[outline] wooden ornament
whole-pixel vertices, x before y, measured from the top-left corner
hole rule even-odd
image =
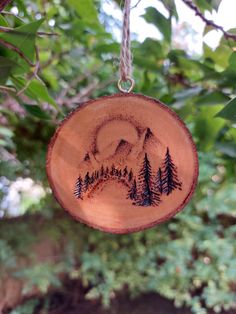
[[[50,143],[47,156],[47,175],[54,195],[63,208],[67,211],[76,219],[92,227],[111,233],[128,233],[148,228],[167,220],[180,211],[189,201],[197,184],[198,170],[198,161],[196,149],[188,129],[176,114],[166,106],[158,101],[142,95],[130,93],[122,93],[89,101],[80,106],[61,123]]]

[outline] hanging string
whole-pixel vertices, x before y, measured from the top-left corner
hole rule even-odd
[[[130,18],[131,4],[131,0],[125,0],[124,7],[123,27],[122,28],[122,38],[120,54],[120,78],[118,82],[118,87],[121,92],[131,92],[134,86],[134,81],[132,78],[132,56],[131,52],[130,27]]]

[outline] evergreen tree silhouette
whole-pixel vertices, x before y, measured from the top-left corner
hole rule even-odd
[[[83,190],[85,193],[87,191],[90,183],[90,177],[89,172],[87,172],[84,179]]]
[[[136,200],[137,196],[137,186],[135,178],[128,192],[128,194],[127,198],[130,198],[132,200]]]
[[[118,178],[121,178],[122,176],[122,170],[119,170],[118,173]]]
[[[75,194],[76,198],[78,198],[82,199],[83,187],[83,181],[81,177],[82,176],[79,176],[76,182],[74,194]]]
[[[100,177],[103,178],[104,176],[104,172],[105,174],[104,170],[104,166],[102,164],[100,171]]]
[[[115,169],[116,171],[115,166],[116,165],[112,164],[112,169],[111,167],[110,175],[113,176],[115,175]]]
[[[140,171],[138,178],[138,188],[137,199],[135,203],[135,205],[142,206],[154,206],[159,204],[160,202],[160,194],[156,187],[155,186],[152,174],[151,165],[148,159],[147,153],[145,153],[145,154],[141,170]]]
[[[109,174],[109,168],[107,166],[104,174],[105,179],[106,178],[108,178]]]
[[[161,195],[163,192],[163,176],[161,168],[159,167],[157,174],[156,180],[156,184],[157,188]]]
[[[133,174],[132,169],[131,169],[128,175],[128,181],[131,182],[133,178]]]
[[[167,149],[164,161],[163,168],[162,188],[163,193],[169,195],[173,190],[177,189],[181,190],[182,183],[179,181],[177,173],[177,168],[172,160],[169,150],[168,146]]]
[[[89,184],[93,184],[95,180],[95,173],[93,172],[90,178]]]
[[[115,168],[115,172],[114,175],[118,177],[119,175],[119,170]]]
[[[128,174],[127,166],[126,166],[123,171],[123,175],[125,178]]]

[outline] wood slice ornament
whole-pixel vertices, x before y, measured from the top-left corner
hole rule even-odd
[[[95,228],[112,233],[128,233],[151,227],[170,218],[182,209],[190,199],[196,186],[198,174],[198,161],[196,149],[188,129],[176,114],[165,105],[154,99],[142,95],[130,93],[123,93],[93,100],[83,104],[65,119],[57,130],[49,146],[47,161],[47,174],[54,194],[59,203],[76,219]]]
[[[120,64],[120,78],[118,86],[121,93],[92,100],[81,105],[62,122],[51,141],[48,149],[46,170],[53,193],[60,204],[67,211],[77,220],[90,226],[111,233],[128,233],[146,229],[169,219],[182,209],[189,201],[197,184],[198,170],[198,163],[197,152],[189,131],[177,115],[168,107],[157,100],[138,94],[130,93],[134,85],[134,81],[131,77],[131,60],[129,23],[130,7],[130,0],[125,0],[123,29]],[[122,82],[128,82],[130,86],[124,86]]]

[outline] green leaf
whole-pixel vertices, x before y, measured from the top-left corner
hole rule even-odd
[[[228,62],[229,58],[232,53],[232,49],[227,45],[229,44],[225,45],[223,44],[218,47],[214,50],[205,44],[203,44],[204,54],[205,58],[209,58],[213,60],[215,64],[215,66],[217,66],[224,69],[228,66]]]
[[[34,116],[35,117],[36,117],[43,120],[49,120],[52,118],[49,115],[38,106],[36,105],[31,105],[25,104],[23,105],[27,112]]]
[[[49,95],[48,91],[45,85],[42,81],[35,79],[33,79],[28,86],[24,92],[24,94],[32,99],[37,101],[39,103],[42,101],[44,101],[50,104],[56,108],[58,109],[58,107],[56,103],[53,98]],[[15,77],[11,79],[17,87],[17,88],[21,89],[26,85],[26,81],[20,78],[15,78]]]
[[[214,91],[212,92],[208,92],[208,93],[203,95],[199,97],[195,103],[197,105],[216,105],[223,104],[227,101],[229,101],[230,97],[219,91]]]
[[[114,42],[112,43],[100,43],[95,46],[94,51],[95,51],[100,54],[112,53],[117,54],[119,53],[120,45],[118,43]]]
[[[202,149],[207,150],[211,149],[214,144],[214,142],[223,126],[225,125],[225,121],[224,121],[220,119],[213,119],[216,113],[222,106],[217,105],[219,106],[201,106],[200,109],[200,114],[197,116],[195,124],[195,133],[197,136],[199,141],[199,145]]]
[[[206,10],[212,12],[213,8],[212,7],[210,3],[209,5],[209,1],[203,0],[195,0],[197,6],[201,11],[205,11]]]
[[[204,29],[203,34],[204,36],[208,33],[213,30],[215,30],[215,28],[211,25],[206,25]]]
[[[229,66],[233,68],[232,69],[230,69],[236,71],[236,52],[235,51],[230,55],[229,60]]]
[[[169,12],[170,15],[175,17],[177,21],[178,19],[178,15],[176,7],[175,0],[161,0],[162,3]]]
[[[0,14],[0,26],[9,27],[9,25],[7,21],[4,17],[4,16]]]
[[[218,10],[218,9],[222,1],[223,0],[211,0],[211,5],[217,12]]]
[[[216,114],[215,117],[220,117],[231,121],[236,122],[236,98],[234,98],[230,100],[221,111]]]
[[[150,38],[146,38],[142,44],[137,46],[136,52],[134,55],[134,63],[144,68],[152,71],[156,71],[157,69],[163,63],[159,61],[161,60],[162,58],[163,60],[165,55],[163,51],[163,45],[158,41]]]
[[[34,62],[35,56],[35,40],[38,29],[43,22],[44,21],[42,18],[41,20],[35,21],[31,23],[23,25],[5,33],[0,33],[0,39],[2,39],[18,48],[31,62]]]
[[[143,53],[146,54],[155,56],[156,59],[164,58],[163,48],[161,43],[158,41],[151,38],[146,38],[142,44],[141,44],[140,48]]]
[[[91,0],[68,0],[68,4],[72,6],[80,17],[83,20],[89,23],[89,24],[96,23],[94,24],[99,24],[98,16],[97,11],[95,7],[94,2]]]
[[[49,94],[47,89],[44,83],[41,81],[35,79],[33,80],[32,80],[27,89],[31,93],[33,94],[36,99],[38,97],[39,99],[47,102],[55,107],[57,107],[57,106],[54,100]]]
[[[163,35],[167,42],[170,42],[171,40],[171,21],[154,8],[153,7],[149,7],[146,9],[146,13],[143,16],[144,18],[147,22],[155,25]]]
[[[0,57],[0,84],[1,84],[5,83],[7,79],[11,73],[12,69],[16,66],[18,66],[16,62],[14,62],[14,60],[1,56]]]
[[[220,48],[223,45],[228,46],[228,49],[229,47],[232,53],[232,47],[234,47],[235,43],[234,39],[226,38],[227,37],[222,35],[219,45]],[[231,29],[227,29],[227,32],[230,34],[236,35],[236,28],[229,28]]]

